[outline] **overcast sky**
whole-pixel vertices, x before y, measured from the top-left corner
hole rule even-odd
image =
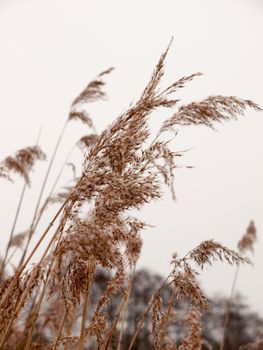
[[[170,83],[183,76],[200,71],[206,74],[187,86],[178,96],[185,102],[202,99],[213,94],[232,95],[252,99],[263,107],[263,37],[263,0],[155,0],[111,0],[105,1],[71,0],[0,0],[0,137],[1,141],[0,159],[23,147],[34,144],[39,128],[43,123],[43,130],[40,143],[44,151],[49,155],[67,115],[69,106],[74,98],[99,72],[113,65],[116,69],[107,79],[107,90],[109,101],[88,107],[96,126],[100,132],[138,97],[147,82],[160,55],[165,49],[172,36],[175,40],[167,60],[164,84]],[[253,260],[255,266],[242,268],[238,286],[254,309],[263,311],[262,295],[263,291],[262,275],[263,263],[263,185],[263,114],[248,110],[245,117],[236,122],[225,123],[217,126],[217,132],[203,128],[182,129],[173,143],[174,150],[189,149],[180,165],[193,165],[194,169],[178,169],[176,173],[177,202],[173,202],[168,194],[158,203],[147,207],[143,213],[143,218],[155,227],[143,233],[144,247],[139,267],[148,267],[166,275],[170,268],[171,254],[176,251],[183,254],[203,240],[212,238],[232,248],[236,247],[237,242],[245,231],[250,219],[255,221],[259,237]],[[18,178],[14,186],[1,180],[1,247],[6,242],[21,185]],[[221,265],[203,272],[202,285],[208,293],[222,292],[227,295],[230,291],[234,270]],[[21,230],[26,229],[30,222],[38,186],[46,166],[42,165],[36,169],[32,190],[27,194],[25,206],[18,225]],[[58,156],[61,161],[78,137],[87,132],[82,125],[71,125]],[[154,130],[167,115],[167,110],[154,114],[151,123]],[[58,159],[54,169],[54,175],[60,164]]]

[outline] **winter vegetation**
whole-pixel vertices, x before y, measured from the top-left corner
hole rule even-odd
[[[1,186],[7,181],[22,181],[20,198],[14,198],[14,204],[17,208],[7,246],[2,251],[0,269],[0,349],[12,350],[47,349],[114,349],[119,350],[144,349],[183,350],[214,349],[263,349],[263,320],[248,308],[241,296],[237,298],[235,293],[238,273],[243,264],[252,263],[247,257],[247,252],[253,250],[256,238],[255,224],[251,221],[234,251],[213,240],[203,241],[181,257],[175,252],[171,259],[171,272],[164,278],[149,271],[136,269],[142,246],[141,231],[146,230],[151,223],[145,223],[136,217],[136,213],[149,203],[161,199],[166,187],[176,199],[176,182],[174,176],[183,152],[171,149],[170,142],[177,134],[177,127],[204,125],[213,129],[217,123],[240,118],[249,107],[260,112],[260,107],[252,101],[232,96],[211,95],[204,100],[181,105],[175,94],[202,73],[197,73],[184,77],[162,89],[160,83],[165,71],[165,62],[171,43],[159,60],[146,87],[136,101],[99,135],[88,111],[89,103],[99,102],[105,98],[105,78],[112,72],[111,68],[99,74],[74,100],[57,141],[53,154],[49,160],[37,203],[33,208],[31,225],[22,232],[17,233],[16,226],[25,193],[31,184],[30,177],[36,162],[44,160],[46,155],[38,144],[22,149],[0,161],[0,176]],[[198,276],[206,266],[212,265],[216,261],[232,265],[237,269],[231,294],[228,298],[207,298],[199,283]],[[82,171],[78,175],[70,151],[51,187],[47,188],[48,179],[65,131],[74,122],[82,122],[89,132],[73,145],[83,151]],[[150,130],[151,114],[158,109],[165,109],[171,114],[155,135]],[[74,179],[58,190],[57,185],[67,164],[72,168]],[[53,217],[41,233],[38,228],[46,210],[53,211]],[[37,254],[37,261],[31,262]]]

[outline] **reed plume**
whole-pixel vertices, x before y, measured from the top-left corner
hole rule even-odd
[[[133,104],[98,136],[91,118],[84,108],[85,103],[97,101],[105,98],[103,77],[111,72],[111,68],[98,75],[72,103],[69,114],[56,146],[41,190],[24,253],[16,273],[5,281],[1,289],[0,312],[4,320],[0,327],[1,348],[12,349],[15,334],[25,334],[22,343],[29,349],[39,346],[55,349],[62,345],[69,349],[82,350],[86,347],[107,350],[114,346],[115,331],[122,329],[119,323],[120,315],[127,306],[132,280],[129,273],[135,269],[142,247],[141,231],[148,226],[131,213],[141,209],[147,204],[162,198],[164,184],[168,187],[175,199],[174,172],[183,153],[170,149],[170,142],[161,140],[160,136],[179,125],[202,125],[214,128],[214,123],[234,119],[243,114],[247,107],[260,110],[256,104],[249,100],[240,99],[236,97],[212,96],[200,102],[194,102],[184,106],[172,95],[201,73],[193,74],[182,78],[162,90],[158,87],[164,74],[165,61],[172,43],[161,56],[148,83],[137,102]],[[154,293],[147,309],[138,323],[128,349],[132,350],[147,316],[152,313],[152,325],[153,343],[156,349],[176,348],[177,343],[169,338],[168,328],[175,300],[188,300],[191,304],[186,322],[189,331],[178,349],[201,349],[200,309],[209,307],[209,302],[199,285],[197,271],[219,259],[231,264],[247,263],[248,259],[212,240],[207,240],[181,258],[174,254],[172,262],[172,271]],[[54,197],[52,191],[45,205],[53,200],[62,202],[60,207],[26,259],[26,254],[36,223],[44,187],[67,123],[77,119],[93,129],[92,133],[81,138],[77,145],[86,150],[81,176],[75,176],[72,183]],[[154,136],[150,132],[149,123],[152,112],[161,108],[172,109],[171,115]],[[97,273],[101,269],[108,272],[110,277],[97,299],[96,306],[91,304],[91,293]],[[30,267],[29,262],[54,225],[52,235],[37,263]],[[117,294],[121,296],[121,304],[112,324],[107,311]],[[173,287],[168,309],[163,308],[161,292],[166,285]],[[5,162],[0,167],[0,176],[5,176],[6,171],[17,167]],[[26,332],[27,320],[33,317],[30,330]],[[31,301],[33,306],[29,312],[25,307]],[[16,171],[28,180],[18,167]],[[53,304],[58,300],[57,308]],[[37,326],[43,327],[37,332]],[[34,334],[38,340],[33,340]]]
[[[29,147],[18,150],[13,156],[9,156],[0,162],[0,176],[8,179],[12,181],[10,173],[14,173],[22,177],[27,185],[30,185],[30,177],[29,175],[32,170],[34,165],[37,160],[45,160],[46,156],[39,146],[32,146],[34,147]]]
[[[242,237],[239,241],[237,245],[239,251],[241,255],[243,255],[249,252],[249,251],[253,253],[254,245],[257,239],[256,228],[254,224],[253,220],[251,220],[245,232]],[[236,288],[237,281],[240,268],[240,267],[239,263],[237,265],[232,285],[231,290],[230,296],[226,306],[225,316],[224,320],[223,331],[220,346],[220,350],[224,350],[225,342],[228,330],[228,328],[230,320],[230,310],[234,300]]]

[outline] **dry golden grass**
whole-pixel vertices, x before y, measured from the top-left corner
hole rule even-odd
[[[179,101],[172,96],[200,73],[184,77],[162,90],[158,86],[164,74],[164,65],[171,43],[157,64],[150,80],[137,102],[121,115],[98,136],[89,113],[84,108],[84,104],[106,98],[103,78],[111,72],[112,67],[98,75],[73,102],[48,166],[30,228],[24,233],[16,235],[12,232],[1,271],[0,310],[1,317],[0,330],[0,349],[122,349],[122,336],[125,326],[125,319],[135,268],[143,244],[139,233],[148,226],[128,213],[130,209],[140,209],[145,205],[162,197],[164,184],[168,187],[175,199],[174,175],[181,152],[171,150],[169,141],[161,141],[161,135],[179,125],[203,125],[213,128],[215,123],[236,118],[244,114],[246,108],[260,109],[254,102],[233,97],[211,96],[202,101],[180,106]],[[237,265],[249,262],[242,253],[253,245],[256,231],[251,223],[246,235],[239,243],[239,254],[212,240],[203,242],[180,259],[175,253],[172,262],[172,271],[153,294],[148,306],[138,323],[129,347],[133,349],[146,317],[151,313],[153,344],[156,349],[198,350],[204,345],[201,335],[201,308],[209,308],[209,302],[200,287],[197,278],[200,270],[218,260]],[[65,187],[63,191],[54,195],[57,178],[48,196],[41,207],[43,194],[51,168],[66,127],[73,120],[82,121],[93,132],[82,137],[76,144],[86,151],[82,172],[78,178],[75,174],[73,184]],[[23,177],[27,186],[30,182],[30,172],[36,160],[45,158],[43,152],[37,146],[18,151],[14,157],[8,157],[0,163],[0,177],[10,178],[10,172],[14,172]],[[191,300],[186,322],[188,332],[179,345],[168,333],[169,324],[174,317],[173,302],[184,299]],[[46,207],[53,202],[61,202],[59,208],[33,248],[29,251],[31,239]],[[90,300],[91,290],[94,284],[96,272],[102,268],[110,272],[111,278],[94,306]],[[149,132],[149,119],[152,112],[159,108],[172,109],[171,117],[166,120],[155,136]],[[22,257],[13,275],[8,276],[5,269],[10,247],[22,247]],[[116,294],[121,296],[119,307],[112,324],[106,311]],[[173,286],[167,307],[163,306],[161,291],[167,285]],[[43,251],[41,257],[33,266],[29,264],[36,250]],[[42,244],[53,226],[54,230],[52,237],[42,250]],[[68,156],[59,175],[68,162]]]

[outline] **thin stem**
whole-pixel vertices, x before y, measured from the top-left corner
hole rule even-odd
[[[13,223],[11,230],[9,241],[6,249],[4,258],[2,264],[2,271],[4,271],[4,269],[7,264],[10,260],[12,258],[13,254],[11,254],[11,258],[9,258],[7,262],[6,262],[9,250],[10,250],[11,245],[13,237],[17,222],[18,218],[20,212],[24,197],[25,191],[27,187],[27,183],[25,181],[24,183],[20,197],[16,211]],[[41,124],[35,144],[37,146],[39,142],[41,135],[43,127]]]
[[[116,315],[112,326],[109,332],[106,344],[104,349],[107,350],[110,344],[111,339],[114,332],[120,316],[125,305],[126,301],[126,297],[124,296],[122,300],[122,302]]]
[[[229,320],[230,310],[234,297],[237,280],[240,267],[240,264],[238,263],[235,273],[232,285],[230,296],[226,306],[225,318],[224,319],[223,333],[220,345],[220,350],[224,350],[225,341],[227,333],[228,326],[229,324]]]
[[[128,350],[131,350],[143,325],[147,317],[147,316],[151,309],[154,301],[154,298],[152,298],[141,320],[138,325],[136,330],[134,334],[130,344]],[[155,295],[159,293],[166,284],[171,276],[174,274],[176,267],[176,265],[173,270],[166,278],[162,284],[156,292]],[[189,250],[191,251],[187,252],[181,260],[182,260],[186,259],[189,254],[190,254],[192,250]]]
[[[38,213],[38,216],[35,222],[34,226],[33,231],[35,231],[38,224],[44,212],[55,189],[60,179],[66,165],[74,150],[76,146],[76,143],[71,149],[65,159],[64,163],[63,163],[55,181],[54,182],[52,187],[44,203]]]
[[[73,327],[75,325],[76,321],[76,310],[72,309],[74,310],[71,310],[70,316],[70,320],[68,320],[67,327],[65,331],[66,331],[66,336],[69,337],[71,336]],[[65,343],[64,348],[64,350],[68,350],[69,348],[69,344],[67,343]]]
[[[21,194],[19,200],[15,215],[11,230],[10,236],[7,247],[6,249],[4,258],[2,264],[2,270],[3,272],[6,265],[6,263],[7,257],[10,249],[13,237],[17,222],[20,211],[22,204],[25,192],[27,186],[26,181],[23,186]]]
[[[47,289],[48,283],[47,284],[50,274],[53,264],[54,260],[54,256],[49,266],[46,277],[41,294],[36,307],[36,311],[34,312],[33,319],[32,318],[30,329],[28,333],[27,342],[25,349],[26,350],[30,350],[30,348],[32,341],[32,336],[37,318],[38,318],[41,306],[43,302],[44,297]]]
[[[68,312],[68,310],[67,308],[64,312],[64,314],[60,324],[58,332],[56,338],[55,342],[52,348],[52,350],[56,350],[58,342],[59,342],[61,335],[65,322]]]
[[[35,273],[32,273],[27,283],[26,288],[22,294],[22,295],[18,303],[14,313],[11,318],[5,331],[3,337],[1,341],[0,348],[3,348],[3,346],[5,342],[9,335],[13,322],[18,314],[21,308],[24,304],[25,299],[27,295],[36,276],[35,277]],[[37,270],[38,269],[34,270],[37,271]]]
[[[42,185],[38,199],[35,209],[32,221],[30,228],[26,245],[20,261],[18,267],[18,269],[22,266],[27,253],[30,242],[34,232],[34,227],[37,216],[37,215],[42,198],[50,172],[52,166],[57,153],[59,147],[63,136],[65,132],[67,124],[68,124],[68,120],[67,120],[64,125],[60,134],[56,145],[49,163],[49,165],[43,181]]]
[[[67,203],[69,199],[69,197],[63,204],[57,212],[48,226],[38,241],[27,259],[23,265],[16,272],[9,287],[5,292],[1,300],[0,307],[3,305],[7,298],[11,289],[12,289],[17,280],[26,266],[33,256],[40,245],[58,217],[64,208]],[[38,265],[42,262],[47,253],[61,226],[61,223],[58,228],[55,232],[51,239],[51,240],[46,249]]]
[[[140,321],[134,334],[130,344],[127,350],[131,350],[132,349],[134,344],[141,329],[147,317],[147,316],[151,309],[154,301],[154,298],[152,298],[146,310],[145,311],[143,316]],[[156,292],[155,295],[159,293],[164,286],[165,286],[171,275],[170,273],[166,278],[162,284]]]
[[[125,301],[123,315],[121,323],[121,327],[118,340],[117,350],[121,350],[120,349],[123,335],[125,319],[127,314],[127,307],[130,296],[131,290],[132,289],[133,277],[130,281],[129,287],[128,290]]]
[[[11,318],[9,322],[0,345],[0,349],[4,344],[4,343],[8,336],[11,329],[13,323],[15,319],[19,313],[24,304],[24,302],[26,298],[31,287],[32,283],[34,283],[35,275],[36,274],[32,273],[27,283],[25,290],[24,290],[17,306],[14,313]],[[51,246],[59,231],[61,230],[62,224],[60,224],[51,239],[42,256],[39,262],[36,264],[35,268],[36,272],[37,270],[41,265]],[[27,261],[25,264],[29,263]]]
[[[31,322],[31,327],[29,332],[27,346],[25,350],[29,350],[32,342],[32,336],[36,321],[38,316],[39,316],[39,312],[44,299],[45,294],[48,286],[48,282],[53,265],[53,264],[55,260],[55,254],[61,237],[60,235],[60,239],[58,241],[53,253],[51,262],[50,262],[47,273],[46,272],[46,277],[43,288],[42,290],[41,295],[37,304],[36,311],[34,314],[32,324]]]
[[[31,231],[35,232],[37,226],[48,204],[49,200],[51,197],[61,176],[66,165],[71,155],[74,150],[76,145],[74,145],[71,149],[66,158],[62,166],[54,183],[47,198],[44,203],[42,207],[39,211],[38,216],[34,224],[33,230]],[[7,262],[8,263],[11,259],[14,254],[14,251],[9,258]]]
[[[166,314],[164,319],[162,325],[160,333],[160,345],[162,346],[163,341],[168,328],[169,322],[169,318],[172,310],[175,297],[175,290],[173,287],[169,300]]]
[[[5,266],[7,266],[10,262],[13,257],[17,251],[18,249],[18,247],[15,247],[15,248],[6,261]]]
[[[30,307],[30,310],[26,316],[26,318],[24,322],[24,337],[21,338],[21,341],[19,345],[18,344],[18,348],[21,348],[26,349],[26,345],[28,337],[28,333],[29,333],[32,322],[32,316],[34,316],[34,312],[35,304],[37,298],[38,292],[40,288],[39,287],[35,294]]]
[[[91,272],[89,272],[87,287],[87,289],[84,301],[82,316],[81,330],[80,337],[79,346],[79,350],[83,350],[84,349],[85,339],[85,328],[87,313],[88,304],[89,300],[89,293],[91,282],[92,277],[90,276]]]
[[[36,244],[29,256],[21,268],[21,272],[22,272],[35,253],[38,248],[47,234],[62,211],[67,203],[69,199],[69,197],[62,205],[50,223],[47,228],[42,235],[39,240]],[[60,224],[51,239],[40,261],[41,262],[42,262],[52,244],[54,240],[62,225],[63,224]]]

